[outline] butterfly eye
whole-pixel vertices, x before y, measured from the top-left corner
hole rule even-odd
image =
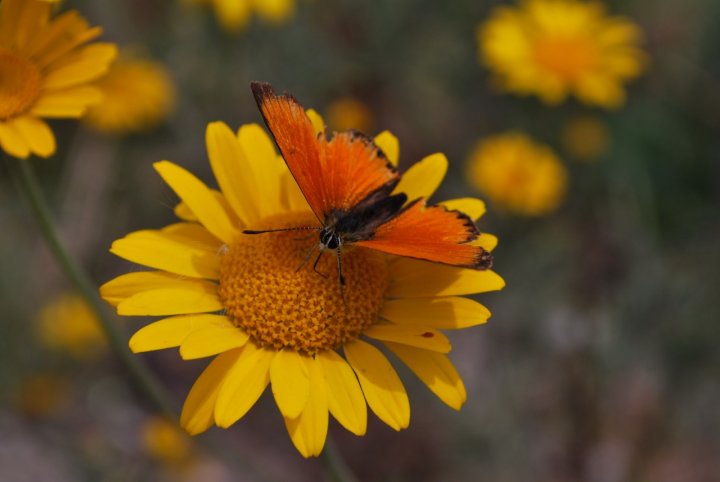
[[[340,244],[340,239],[338,234],[326,228],[321,231],[320,236],[320,241],[323,246],[328,249],[336,249]]]

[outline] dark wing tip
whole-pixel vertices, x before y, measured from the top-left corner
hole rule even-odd
[[[353,140],[358,140],[362,142],[367,146],[375,150],[377,154],[377,156],[385,162],[388,169],[394,173],[399,172],[397,167],[392,164],[387,157],[383,150],[375,143],[373,138],[362,132],[358,130],[354,129],[350,129],[348,132],[352,139]]]
[[[281,95],[278,95],[270,83],[257,81],[252,81],[250,84],[251,89],[257,104],[261,111],[263,105],[268,99],[273,100],[287,100],[291,102],[304,110],[304,109],[294,96],[286,92]]]
[[[493,267],[493,258],[492,254],[483,248],[478,246],[478,251],[475,257],[475,261],[473,267],[479,270],[487,270]]]
[[[251,90],[258,105],[261,105],[264,99],[270,97],[276,97],[276,95],[272,85],[266,82],[252,81],[250,85]]]
[[[462,243],[466,243],[476,240],[481,234],[474,222],[468,215],[463,212],[456,210],[451,210],[442,205],[438,205],[448,212],[453,213],[461,220],[463,221],[463,225],[467,228],[468,232],[467,239]],[[469,267],[473,269],[482,270],[489,270],[493,265],[493,257],[490,252],[481,247],[476,247],[476,251],[473,262]]]
[[[462,242],[464,243],[471,242],[477,238],[480,234],[478,229],[474,222],[467,214],[459,210],[449,209],[442,204],[438,204],[434,207],[440,207],[446,211],[446,212],[454,214],[458,219],[462,221],[464,226],[467,228],[468,234],[467,239]]]

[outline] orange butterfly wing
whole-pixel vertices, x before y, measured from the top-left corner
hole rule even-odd
[[[492,265],[492,257],[490,253],[478,246],[470,244],[479,234],[472,220],[464,214],[457,211],[451,211],[441,206],[427,206],[423,199],[419,199],[405,209],[398,216],[377,228],[372,239],[356,242],[355,244],[391,254],[473,269],[489,269]]]
[[[291,95],[278,96],[269,84],[253,82],[251,88],[268,128],[274,136],[287,165],[312,210],[322,222],[332,210],[348,210],[379,188],[397,183],[400,176],[372,141],[363,135],[352,132],[336,133],[329,142],[323,135],[316,135],[312,125],[303,108]]]

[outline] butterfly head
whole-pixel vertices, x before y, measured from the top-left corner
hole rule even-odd
[[[328,226],[322,228],[320,232],[320,242],[323,247],[327,249],[335,250],[342,245],[342,239],[340,235],[335,230]]]

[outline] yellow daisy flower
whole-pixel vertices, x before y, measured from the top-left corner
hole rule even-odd
[[[546,214],[556,209],[564,197],[567,185],[567,175],[565,167],[550,148],[535,143],[524,134],[511,132],[489,138],[479,142],[469,156],[467,168],[467,178],[470,184],[486,195],[499,208],[515,214],[534,216]]]
[[[558,104],[572,94],[584,103],[610,108],[617,108],[625,102],[623,83],[642,74],[646,61],[646,56],[639,46],[642,34],[639,28],[629,20],[622,17],[608,17],[602,3],[573,0],[526,0],[517,7],[497,7],[486,22],[479,26],[477,36],[481,61],[493,71],[500,87],[508,92],[524,95],[538,95],[546,104]]]
[[[168,116],[174,107],[175,97],[175,86],[167,70],[161,63],[137,58],[125,57],[117,61],[106,75],[95,84],[104,92],[104,100],[89,109],[85,118],[86,122],[97,130],[110,134],[123,134],[146,131],[162,123]]]
[[[269,136],[257,124],[243,125],[236,134],[223,122],[210,123],[206,135],[209,160],[220,190],[211,189],[186,170],[166,160],[155,164],[155,169],[182,200],[175,212],[183,221],[161,229],[136,231],[112,243],[111,253],[156,270],[127,273],[101,286],[101,295],[124,316],[168,316],[139,330],[129,341],[133,352],[142,352],[177,347],[184,360],[217,355],[191,389],[183,408],[180,424],[191,434],[199,434],[215,424],[226,429],[245,415],[269,384],[292,441],[303,457],[319,455],[325,443],[329,412],[351,433],[364,435],[367,423],[367,406],[395,431],[409,426],[410,407],[406,390],[387,357],[370,340],[379,341],[405,363],[443,402],[458,410],[467,398],[464,384],[447,356],[451,344],[440,330],[465,328],[486,322],[491,313],[479,303],[461,296],[502,289],[504,282],[495,272],[456,268],[405,258],[395,258],[360,247],[349,248],[342,256],[346,280],[344,300],[339,289],[335,256],[325,255],[317,267],[322,276],[307,266],[299,267],[308,249],[318,244],[317,238],[285,232],[254,236],[241,234],[244,229],[305,225],[315,218]],[[437,153],[416,164],[405,174],[400,187],[412,199],[433,194],[447,170],[447,158]],[[450,209],[460,209],[476,220],[486,211],[482,200],[463,198],[445,202]],[[395,165],[399,151],[396,138],[386,131],[375,140]],[[498,239],[485,233],[476,241],[490,251]],[[313,111],[307,111],[319,135],[325,122]]]
[[[211,6],[214,10],[218,21],[224,30],[230,33],[236,33],[242,30],[246,26],[250,19],[252,13],[256,14],[261,18],[269,23],[278,24],[282,23],[289,19],[293,14],[295,9],[295,0],[187,0],[191,3],[207,5]]]
[[[65,294],[58,297],[42,308],[37,317],[37,331],[39,339],[46,347],[67,353],[79,359],[90,359],[96,357],[104,351],[106,347],[104,334],[101,330],[96,314],[81,296],[74,294]]]
[[[54,18],[50,17],[52,2],[37,0],[3,0],[0,4],[0,147],[11,156],[25,158],[32,154],[47,158],[55,153],[56,145],[52,130],[42,118],[80,118],[89,106],[102,100],[102,92],[88,84],[106,73],[116,54],[116,46],[108,43],[86,44],[100,35],[103,30],[98,27],[90,28],[85,19],[75,11],[68,11]]]

